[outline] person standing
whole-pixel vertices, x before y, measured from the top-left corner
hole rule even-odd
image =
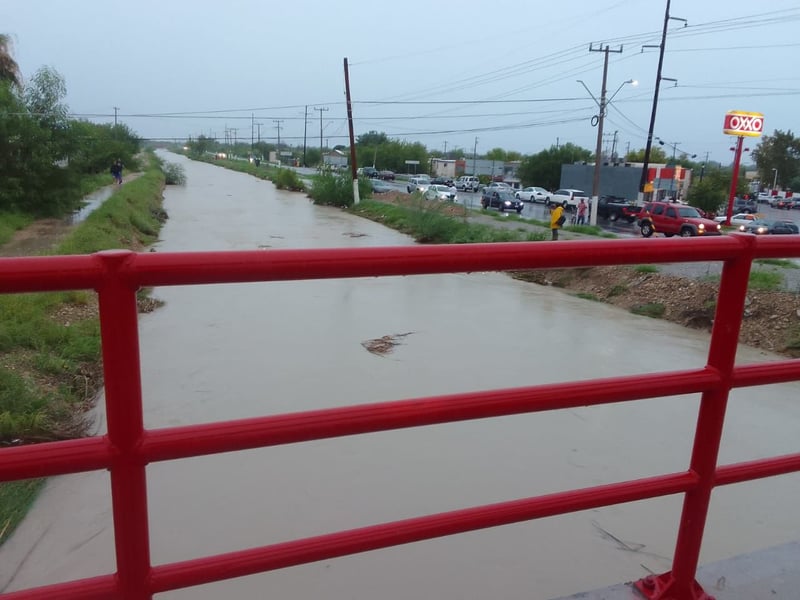
[[[552,234],[552,241],[558,241],[558,232],[564,223],[566,219],[564,215],[564,206],[559,204],[555,206],[551,213],[550,226]]]
[[[577,225],[585,225],[585,218],[587,209],[587,205],[582,197],[577,208]]]

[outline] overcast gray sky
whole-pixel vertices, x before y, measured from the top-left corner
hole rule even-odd
[[[562,3],[525,0],[439,2],[429,1],[296,0],[291,2],[148,0],[120,3],[106,1],[4,0],[0,5],[0,32],[11,34],[16,59],[26,78],[47,64],[65,76],[71,113],[99,122],[113,122],[115,106],[120,120],[144,138],[181,138],[201,134],[222,136],[225,128],[237,128],[236,138],[250,139],[252,114],[263,139],[276,140],[279,124],[282,141],[303,144],[305,107],[308,106],[308,145],[319,145],[320,115],[326,144],[347,143],[343,58],[348,57],[356,135],[372,130],[439,149],[461,147],[471,153],[477,136],[478,153],[497,147],[533,154],[556,143],[572,142],[593,150],[597,133],[590,120],[598,107],[578,80],[583,80],[596,98],[600,96],[603,54],[588,49],[605,43],[624,52],[611,55],[608,76],[609,97],[625,80],[638,79],[639,86],[623,85],[610,106],[604,128],[609,137],[618,131],[618,151],[645,147],[659,51],[641,47],[660,43],[666,0],[572,0]],[[679,82],[662,82],[655,134],[682,152],[730,162],[733,139],[722,134],[724,112],[733,109],[765,113],[765,132],[796,130],[800,74],[796,63],[800,48],[800,6],[796,0],[672,0],[670,15],[688,20],[671,22],[662,74]]]

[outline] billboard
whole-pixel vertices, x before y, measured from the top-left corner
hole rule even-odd
[[[764,117],[762,113],[738,111],[728,111],[725,116],[723,131],[724,134],[749,137],[757,137],[762,134]]]

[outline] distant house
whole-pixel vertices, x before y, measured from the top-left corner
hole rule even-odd
[[[344,152],[335,149],[323,155],[323,164],[331,168],[340,169],[348,167],[348,156]]]

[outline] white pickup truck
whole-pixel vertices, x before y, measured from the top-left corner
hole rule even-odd
[[[548,204],[558,204],[563,205],[571,210],[576,209],[582,197],[588,206],[590,200],[586,193],[582,190],[567,188],[556,190],[550,197]]]

